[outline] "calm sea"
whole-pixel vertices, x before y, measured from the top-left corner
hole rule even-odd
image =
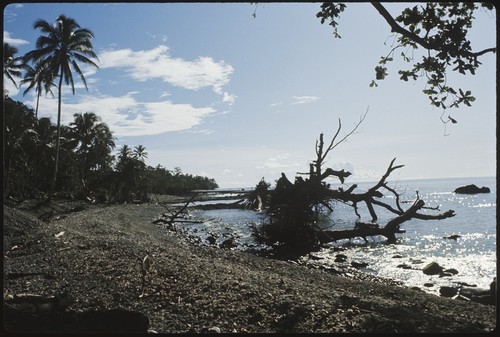
[[[384,244],[385,238],[381,237],[368,238],[368,245],[363,239],[343,240],[330,244],[314,255],[320,258],[319,263],[326,265],[339,266],[334,260],[339,247],[346,248],[340,253],[347,256],[347,262],[365,262],[369,265],[361,271],[378,276],[401,281],[408,286],[416,286],[428,292],[437,293],[441,285],[456,285],[462,283],[487,289],[497,273],[496,238],[496,177],[482,177],[396,181],[389,181],[389,187],[396,189],[401,196],[400,201],[409,201],[402,207],[409,207],[415,199],[417,194],[426,202],[426,206],[439,208],[439,210],[424,210],[432,215],[452,209],[456,212],[454,217],[442,220],[411,220],[401,224],[406,233],[398,235],[398,244]],[[201,219],[204,223],[183,225],[184,229],[191,235],[198,236],[205,242],[206,237],[211,235],[220,243],[229,238],[234,239],[240,249],[258,248],[251,235],[250,224],[262,222],[265,218],[264,214],[245,210],[224,209],[220,210],[192,210],[193,218]],[[335,203],[333,212],[325,217],[323,226],[336,231],[352,227],[357,218],[351,207],[341,203]],[[436,262],[446,269],[452,268],[457,270],[458,274],[451,277],[427,276],[420,270],[429,262]],[[471,195],[457,194],[452,192],[458,187],[470,184],[489,187],[492,193]],[[381,208],[377,213],[379,217],[378,223],[382,226],[395,215]],[[371,219],[367,210],[360,204],[361,221],[367,221]],[[391,193],[381,190],[386,196],[380,200],[394,205],[394,198]],[[372,186],[374,183],[360,183],[356,191],[360,192]],[[452,235],[459,235],[456,240],[444,238]]]

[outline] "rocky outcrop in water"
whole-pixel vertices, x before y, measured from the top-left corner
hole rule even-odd
[[[460,194],[471,194],[486,193],[490,193],[490,189],[487,187],[481,187],[481,188],[473,184],[469,185],[463,186],[462,187],[458,187],[454,192]]]

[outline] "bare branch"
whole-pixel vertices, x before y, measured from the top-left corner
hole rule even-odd
[[[361,116],[359,121],[358,122],[350,132],[340,140],[332,146],[329,147],[328,152],[335,148],[336,147],[343,142],[356,131],[361,124],[364,120],[369,110],[369,107],[367,107],[366,112]],[[333,139],[332,142],[333,144]]]

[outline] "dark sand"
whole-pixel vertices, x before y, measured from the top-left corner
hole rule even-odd
[[[119,309],[140,313],[147,318],[146,328],[160,333],[205,332],[239,333],[244,332],[309,332],[320,333],[352,332],[359,333],[384,332],[424,332],[428,333],[459,332],[489,332],[496,328],[496,306],[444,298],[381,281],[375,282],[343,277],[284,261],[272,260],[233,250],[191,244],[174,234],[151,223],[166,210],[155,204],[101,206],[81,203],[57,202],[50,207],[54,212],[48,222],[41,221],[36,217],[50,210],[47,206],[36,209],[25,204],[14,207],[4,206],[4,308],[7,313],[4,329],[8,332],[79,332],[90,331],[82,317],[83,313],[97,312],[95,321],[101,319],[110,320],[108,331],[133,330],[134,316],[129,320],[121,318],[120,326],[112,326],[112,319],[105,315],[108,310]],[[22,293],[33,301],[33,295],[48,297],[67,292],[73,300],[69,306],[62,306],[57,313],[43,312],[38,306],[35,314],[23,313]],[[148,253],[152,264],[147,272],[143,297],[141,261]]]

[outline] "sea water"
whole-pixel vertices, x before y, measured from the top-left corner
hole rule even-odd
[[[425,206],[433,209],[423,209],[420,213],[439,214],[453,209],[456,216],[440,220],[424,220],[414,219],[404,222],[400,227],[407,232],[397,235],[398,240],[396,244],[386,244],[384,237],[369,237],[367,242],[360,238],[349,240],[341,240],[328,244],[318,252],[313,253],[316,258],[314,263],[334,266],[339,264],[334,259],[339,252],[347,257],[346,263],[355,262],[368,263],[362,272],[402,282],[405,286],[414,286],[431,293],[438,293],[440,286],[475,286],[487,289],[497,273],[496,238],[496,177],[482,177],[396,181],[389,181],[388,186],[398,192],[403,209],[408,209],[417,197],[425,201]],[[181,225],[190,235],[199,236],[203,241],[210,235],[219,243],[231,238],[239,250],[265,248],[256,243],[252,236],[252,227],[265,221],[265,214],[249,210],[219,209],[217,210],[192,210],[193,217],[202,221],[201,223]],[[342,203],[334,203],[333,212],[325,215],[322,225],[325,229],[334,230],[351,229],[356,221],[370,221],[371,217],[363,202],[358,205],[358,212],[362,218],[357,217],[352,207]],[[436,262],[446,269],[455,269],[459,273],[450,277],[430,276],[423,273],[422,268],[430,262]],[[492,193],[471,195],[454,193],[455,188],[469,184],[489,187]],[[375,205],[378,217],[377,223],[382,226],[397,215]],[[379,190],[385,195],[379,201],[395,206],[395,196],[383,188]],[[360,183],[354,192],[361,193],[374,185],[374,183]],[[459,236],[455,240],[447,238],[453,235]],[[346,183],[343,188],[347,188],[353,184]]]

